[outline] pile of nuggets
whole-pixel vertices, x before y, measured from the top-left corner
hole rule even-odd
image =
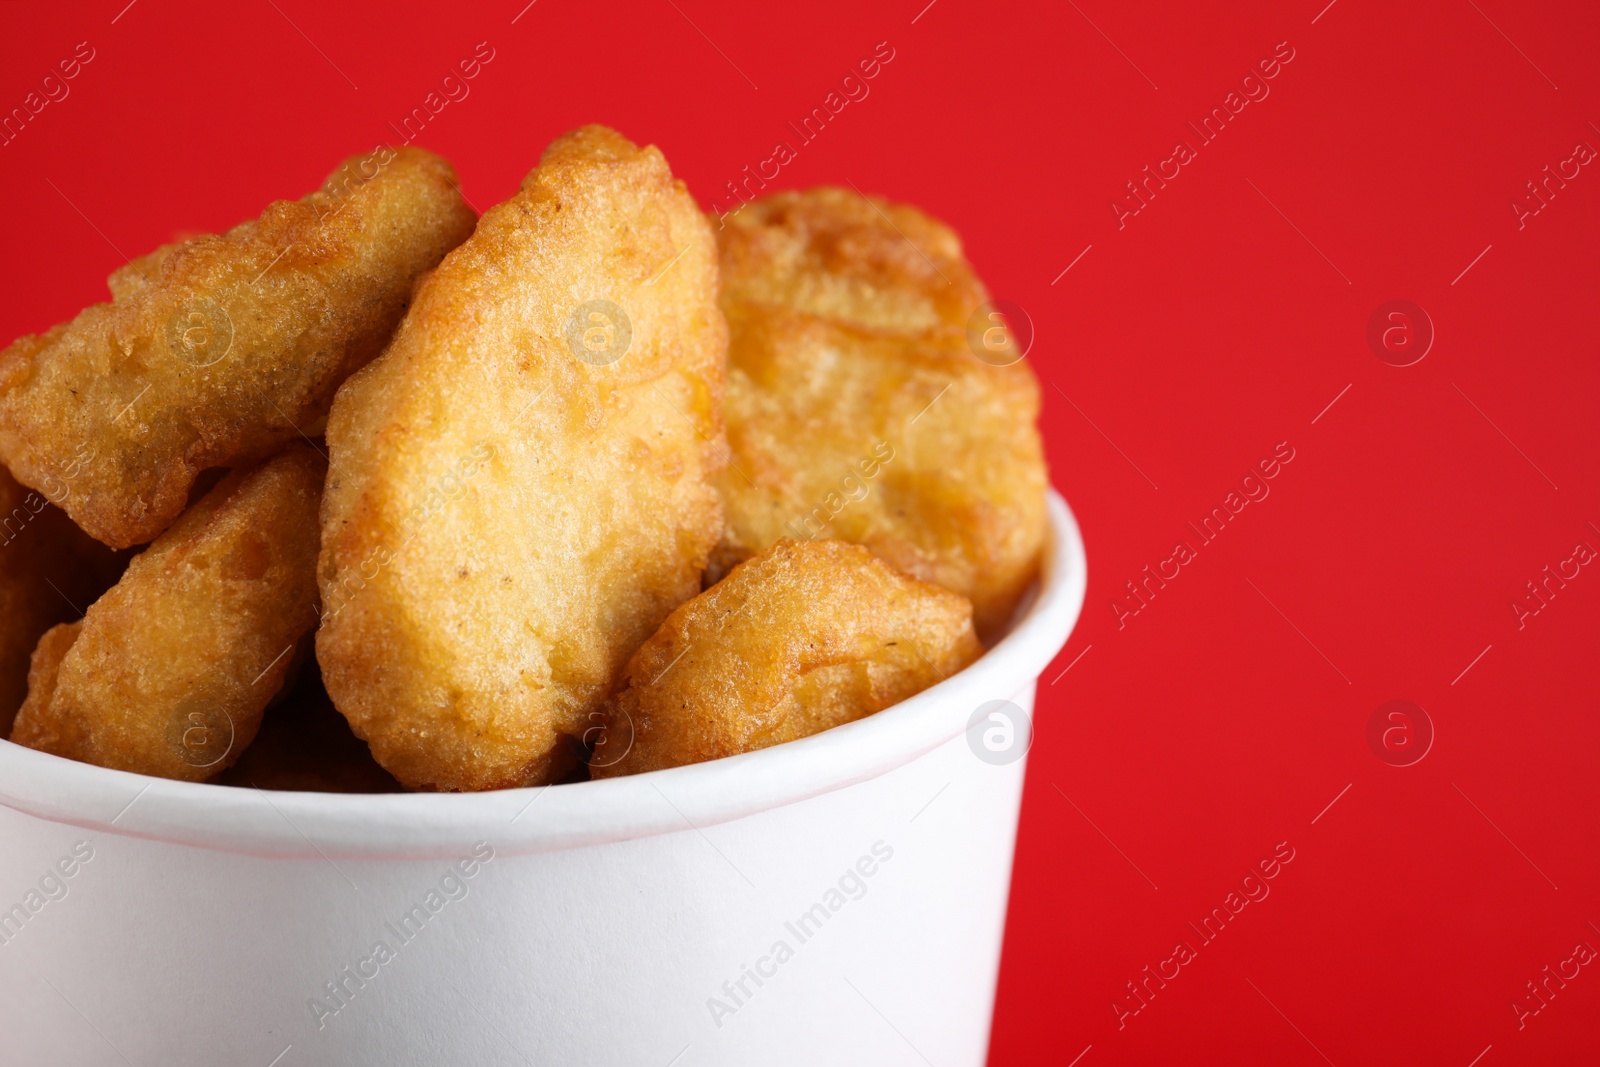
[[[914,209],[832,188],[772,194],[713,225],[656,150],[593,125],[556,139],[513,197],[476,218],[446,161],[419,148],[387,149],[345,161],[322,188],[227,231],[161,247],[110,276],[112,300],[0,353],[0,737],[63,757],[168,778],[306,791],[485,790],[630,774],[727,756],[797,739],[880,711],[963,669],[1004,633],[1036,576],[1046,531],[1046,474],[1037,427],[1038,387],[1008,331],[973,346],[967,325],[989,300],[952,230]]]

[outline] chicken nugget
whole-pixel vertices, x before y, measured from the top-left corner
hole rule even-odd
[[[864,545],[900,570],[970,597],[980,637],[991,642],[1001,634],[1035,576],[1045,535],[1047,477],[1036,420],[1040,402],[1036,379],[1004,329],[999,352],[969,343],[967,326],[989,298],[951,229],[915,210],[835,188],[767,196],[727,218],[719,236],[723,286],[721,303],[731,327],[726,416],[731,459],[718,479],[727,528],[713,559],[712,578],[781,537],[842,539]]]
[[[296,645],[315,623],[319,501],[326,467],[322,458],[309,447],[297,445],[257,467],[231,472],[131,563],[120,581],[91,606],[82,621],[55,627],[44,635],[34,653],[28,693],[10,737],[15,743],[102,766],[191,781],[205,780],[235,761],[256,734],[264,709],[285,682]]]
[[[236,762],[214,780],[217,784],[275,790],[369,793],[402,791],[400,784],[374,761],[366,744],[356,738],[326,692],[313,661],[286,698],[270,706],[264,714],[258,734]]]
[[[617,776],[716,759],[797,739],[864,717],[903,700],[965,667],[983,653],[973,629],[971,604],[965,597],[895,571],[862,547],[835,540],[782,541],[735,567],[726,578],[676,610],[627,663],[624,686],[593,717],[599,727],[590,767],[593,777]]]
[[[181,514],[198,473],[210,467],[235,466],[264,457],[324,416],[341,381],[379,352],[404,312],[414,281],[471,232],[475,215],[462,199],[449,163],[420,149],[384,150],[344,162],[321,188],[297,202],[275,202],[263,214],[220,235],[204,235],[160,249],[119,269],[108,279],[114,302],[92,306],[42,335],[21,337],[0,355],[0,457],[20,482],[43,491],[91,535],[118,549],[149,542]]]
[[[0,737],[6,736],[26,694],[30,655],[43,633],[54,625],[81,617],[84,608],[114,583],[126,562],[126,554],[114,552],[85,534],[40,492],[25,488],[0,467]]]
[[[328,692],[382,766],[412,789],[475,790],[552,782],[583,760],[578,737],[628,657],[678,604],[695,594],[722,521],[711,477],[725,455],[720,415],[727,328],[716,303],[717,259],[711,228],[656,147],[638,148],[615,131],[591,125],[555,140],[515,197],[485,213],[474,235],[423,282],[390,348],[339,391],[327,428],[330,462],[319,575],[325,608],[316,648]]]

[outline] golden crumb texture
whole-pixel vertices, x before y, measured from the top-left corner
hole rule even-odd
[[[1037,423],[1038,384],[1027,362],[980,358],[974,345],[992,321],[980,313],[989,297],[950,228],[913,208],[831,187],[767,196],[727,217],[719,234],[724,309],[731,331],[725,416],[731,461],[716,481],[726,510],[726,530],[713,558],[713,577],[783,538],[839,538],[866,546],[896,568],[971,598],[979,635],[989,642],[1001,635],[1036,574],[1046,534],[1047,475]]]
[[[613,130],[589,125],[555,140],[512,198],[486,212],[473,235],[423,281],[388,350],[340,389],[327,426],[330,461],[319,575],[325,609],[316,649],[328,693],[382,766],[411,789],[466,790],[532,785],[556,780],[583,758],[579,741],[629,656],[677,605],[695,594],[723,521],[711,479],[726,455],[721,416],[727,328],[717,304],[717,252],[710,226],[656,147],[639,148]]]
[[[126,553],[116,553],[85,534],[40,492],[21,485],[0,467],[0,737],[6,736],[25,696],[31,654],[44,632],[53,626],[80,618],[84,608],[114,583],[126,562]]]
[[[255,736],[265,708],[282,687],[295,660],[294,649],[316,624],[317,516],[326,463],[312,448],[296,445],[257,467],[232,471],[129,564],[120,581],[90,606],[82,621],[58,625],[43,635],[32,657],[28,694],[10,737],[15,743],[102,766],[176,779],[203,781],[233,763]]]
[[[0,459],[21,482],[46,494],[92,536],[118,549],[150,542],[178,518],[200,471],[260,460],[323,418],[341,381],[379,353],[405,310],[415,280],[470,234],[476,217],[462,198],[449,163],[421,149],[385,149],[346,160],[318,190],[296,202],[276,201],[259,217],[219,235],[204,235],[161,248],[119,269],[109,277],[112,303],[95,305],[41,335],[24,336],[0,353]]]
[[[897,572],[862,547],[834,540],[792,541],[785,539],[734,568],[725,579],[676,610],[628,662],[623,688],[604,706],[590,767],[593,777],[609,777],[701,762],[794,740],[864,717],[906,699],[969,665],[983,652],[973,628],[971,604],[965,597]]]

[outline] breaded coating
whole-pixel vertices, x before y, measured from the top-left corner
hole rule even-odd
[[[30,655],[43,633],[54,625],[80,617],[84,609],[115,582],[126,562],[126,554],[116,553],[86,535],[39,491],[26,489],[0,467],[0,738],[9,734],[13,719],[26,694]]]
[[[399,783],[374,761],[366,744],[356,738],[327,695],[313,661],[288,696],[266,709],[258,734],[236,763],[213,780],[216,784],[274,790],[366,793],[403,791]]]
[[[0,457],[20,482],[42,490],[91,535],[118,549],[148,542],[178,519],[198,473],[211,467],[240,465],[264,457],[324,416],[341,381],[380,352],[404,312],[415,279],[471,233],[475,216],[460,196],[450,164],[420,149],[384,150],[343,162],[321,189],[296,202],[275,202],[260,216],[219,235],[205,235],[159,249],[110,275],[113,303],[96,305],[41,335],[21,337],[0,355]]]
[[[678,604],[694,595],[722,523],[710,477],[726,455],[720,418],[727,328],[716,303],[717,259],[710,227],[657,148],[638,148],[612,130],[591,125],[554,141],[515,197],[485,213],[474,235],[423,282],[389,350],[340,389],[326,430],[331,459],[319,573],[325,609],[316,647],[327,690],[381,765],[412,789],[473,790],[550,783],[582,760],[579,737],[627,658]]]
[[[129,565],[121,580],[92,605],[81,622],[57,626],[44,635],[33,657],[28,694],[11,733],[13,742],[101,766],[193,781],[206,779],[234,762],[256,734],[264,709],[285,682],[297,643],[315,624],[319,502],[326,466],[311,448],[297,445],[257,467],[231,472]]]
[[[965,597],[895,571],[864,548],[837,540],[783,541],[739,565],[722,581],[676,610],[627,663],[624,686],[603,707],[590,768],[593,777],[610,777],[705,761],[783,743],[859,719],[906,699],[968,665],[983,652],[973,629],[971,604]]]
[[[968,337],[969,322],[989,298],[951,229],[916,210],[837,189],[820,188],[767,196],[727,218],[719,235],[723,286],[721,302],[731,328],[726,417],[731,459],[717,483],[726,511],[726,531],[713,559],[712,577],[782,537],[843,539],[864,545],[900,570],[970,597],[980,637],[989,642],[1000,636],[1035,575],[1045,535],[1047,477],[1037,425],[1038,385],[1027,363],[977,357]]]

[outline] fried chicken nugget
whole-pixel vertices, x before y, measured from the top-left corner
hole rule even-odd
[[[94,537],[118,549],[148,542],[179,517],[199,471],[263,458],[324,416],[341,381],[379,352],[403,314],[414,281],[471,233],[476,216],[461,198],[449,163],[418,148],[350,158],[316,191],[297,202],[275,202],[256,220],[159,249],[110,275],[113,303],[93,306],[42,335],[22,337],[0,354],[0,457],[19,481],[44,491]]]
[[[14,717],[26,694],[30,655],[43,633],[54,625],[79,617],[82,610],[114,583],[126,561],[124,554],[116,553],[87,536],[40,492],[25,488],[0,467],[0,737],[9,734]]]
[[[595,716],[601,727],[590,766],[593,777],[610,777],[699,762],[776,745],[856,720],[904,700],[966,666],[983,653],[973,629],[971,604],[965,597],[897,572],[862,547],[835,540],[782,541],[735,567],[726,578],[676,610],[627,663],[624,685]]]
[[[1036,420],[1039,409],[1038,383],[1008,333],[993,335],[1011,344],[980,359],[968,340],[968,322],[989,298],[951,229],[916,210],[838,189],[823,188],[767,196],[727,218],[721,232],[722,304],[731,328],[726,417],[731,459],[717,481],[726,512],[726,532],[713,560],[713,575],[782,538],[839,538],[864,545],[902,571],[970,597],[980,637],[996,640],[1035,576],[1046,530],[1046,472]]]
[[[656,147],[639,148],[612,130],[590,125],[556,140],[513,198],[485,213],[474,235],[423,282],[389,350],[340,389],[326,430],[331,459],[319,574],[325,607],[316,649],[328,691],[380,763],[409,788],[485,790],[554,781],[584,758],[577,740],[625,661],[679,603],[694,595],[722,522],[710,477],[724,456],[720,415],[727,328],[716,303],[716,249],[709,225]]]
[[[177,779],[202,781],[234,762],[256,734],[263,710],[283,685],[295,645],[315,624],[319,502],[326,466],[321,456],[298,444],[258,467],[231,472],[131,563],[120,581],[92,605],[82,621],[58,626],[44,635],[33,656],[28,695],[16,719],[12,742],[97,765]]]

